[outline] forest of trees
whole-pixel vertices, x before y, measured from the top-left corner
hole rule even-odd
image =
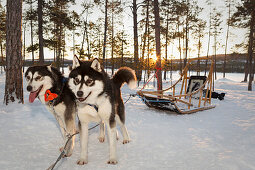
[[[207,56],[214,60],[214,78],[218,79],[217,71],[223,72],[223,77],[226,77],[226,72],[238,70],[244,72],[244,82],[248,82],[248,90],[252,90],[252,83],[254,79],[255,65],[255,0],[226,0],[223,7],[225,15],[213,0],[204,0],[204,5],[199,5],[198,0],[99,0],[82,1],[74,0],[54,0],[50,1],[40,0],[5,0],[0,2],[0,53],[1,73],[6,72],[5,104],[17,100],[23,103],[22,71],[24,71],[24,65],[37,65],[46,64],[46,58],[52,60],[54,66],[63,71],[66,59],[70,59],[75,55],[84,60],[99,58],[102,62],[105,68],[110,68],[113,75],[114,69],[126,65],[132,67],[136,72],[138,80],[149,79],[151,72],[157,70],[158,89],[162,89],[162,78],[166,79],[166,72],[173,70],[182,70],[187,63],[188,58]],[[229,40],[236,28],[244,31],[246,37],[244,42],[230,46]],[[195,69],[198,75],[207,74],[205,70],[209,67],[208,61],[204,62],[197,61]],[[234,61],[238,61],[236,65],[237,70],[233,70]],[[218,51],[223,48],[225,53],[220,55]],[[173,53],[174,46],[178,49],[177,53]],[[239,55],[236,49],[240,49],[243,54]],[[142,69],[146,73],[142,76]],[[132,27],[126,27],[129,23]],[[232,49],[232,55],[228,49]]]

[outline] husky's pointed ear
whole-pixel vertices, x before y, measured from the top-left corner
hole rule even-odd
[[[74,69],[80,66],[80,61],[76,55],[74,55],[73,60],[72,69]]]
[[[51,70],[52,64],[51,64],[47,66],[47,69],[51,72],[52,72],[52,68]]]
[[[92,68],[97,71],[99,72],[103,71],[102,70],[99,60],[97,58],[93,59],[93,60],[91,64],[91,68]]]

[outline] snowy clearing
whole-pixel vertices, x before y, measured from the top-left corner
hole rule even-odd
[[[148,108],[138,97],[132,98],[126,103],[126,123],[132,142],[123,146],[122,141],[122,137],[119,132],[120,139],[117,145],[118,165],[109,165],[105,162],[108,160],[108,140],[101,144],[97,139],[99,130],[97,128],[90,131],[89,142],[89,164],[81,166],[77,165],[76,161],[79,157],[79,135],[76,139],[76,144],[73,155],[69,158],[64,158],[57,164],[56,169],[62,170],[99,169],[107,169],[111,170],[118,169],[143,169],[206,170],[214,169],[233,170],[246,170],[255,169],[255,92],[247,92],[247,83],[241,83],[228,79],[220,79],[215,82],[216,91],[223,92],[227,92],[225,100],[221,101],[213,99],[213,103],[217,105],[215,109],[208,110],[187,115],[179,115],[175,113],[166,112]],[[28,93],[24,90],[25,100],[25,104],[12,104],[6,107],[3,103],[5,76],[0,74],[0,126],[0,164],[1,170],[35,170],[46,169],[55,161],[59,154],[58,149],[63,145],[63,141],[55,119],[37,99],[33,104],[28,103]],[[135,93],[135,89],[130,91],[126,85],[122,89],[124,101],[126,101],[131,93]],[[240,76],[239,74],[231,74],[230,77],[235,77]]]

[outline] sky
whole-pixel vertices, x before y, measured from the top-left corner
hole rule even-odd
[[[217,38],[220,43],[217,50],[217,54],[225,54],[225,46],[227,26],[228,9],[225,5],[225,0],[212,0],[212,8],[215,7],[222,13],[222,19],[223,21],[221,25],[222,28],[222,32],[218,38]],[[246,36],[246,32],[247,30],[230,27],[229,44],[228,43],[227,53],[240,52],[242,53],[247,52],[242,50],[236,51],[234,49],[235,44],[239,44],[247,41]],[[133,37],[133,21],[131,9],[128,6],[123,13],[124,29],[127,34]],[[178,41],[174,40],[169,44],[168,49],[169,54],[167,55],[173,58],[179,58]],[[210,7],[206,4],[206,0],[198,0],[198,5],[203,8],[204,8],[199,17],[203,19],[208,22],[209,16]],[[208,44],[208,29],[206,27],[204,37],[202,43],[201,56],[205,56],[207,52]],[[192,35],[190,35],[190,40],[189,44],[191,49],[189,55],[191,57],[197,57],[197,47],[194,45],[198,42],[192,38]],[[72,40],[72,36],[66,38],[67,45],[66,46],[66,58],[72,59],[73,53],[70,48],[73,44]],[[92,14],[88,15],[91,20],[96,20],[98,17],[102,17],[103,15],[99,8],[95,8]],[[76,5],[70,7],[70,9],[75,10],[79,15],[82,10],[81,3],[85,0],[76,0]],[[44,50],[45,58],[52,58],[54,53],[45,48]],[[26,31],[26,43],[27,47],[31,42],[30,35],[30,31],[28,28]],[[214,42],[212,36],[210,45],[209,54],[210,55],[214,54],[213,45]],[[81,44],[81,36],[79,37],[74,37],[77,44]],[[133,42],[131,40],[129,47],[130,52],[133,53],[133,45],[132,47]],[[130,6],[133,1],[129,0],[124,1]],[[26,57],[27,59],[31,58],[31,54],[27,54]],[[164,44],[164,40],[162,35],[161,40],[161,44]],[[162,57],[164,57],[164,48],[162,48]],[[141,7],[137,12],[141,14]],[[138,22],[141,18],[138,13]],[[235,0],[237,4],[241,0]],[[23,9],[28,8],[24,4]],[[232,7],[232,13],[236,10]],[[139,36],[144,32],[138,32]],[[80,29],[75,32],[81,32],[82,30]],[[5,5],[5,0],[1,2]],[[141,0],[137,0],[138,4]],[[38,53],[35,54],[38,56]]]

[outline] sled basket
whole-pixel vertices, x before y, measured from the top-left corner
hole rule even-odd
[[[180,78],[170,87],[164,90],[152,91],[139,90],[137,93],[138,95],[147,106],[162,110],[167,110],[172,111],[183,114],[192,113],[199,111],[210,109],[216,106],[211,104],[212,83],[213,79],[213,61],[209,58],[211,61],[210,71],[209,72],[208,77],[204,76],[192,76],[188,77],[188,73],[189,67],[191,62],[200,59],[208,59],[204,57],[205,58],[197,58],[189,59],[186,66],[183,70]],[[203,91],[206,87],[206,92],[203,96]]]

